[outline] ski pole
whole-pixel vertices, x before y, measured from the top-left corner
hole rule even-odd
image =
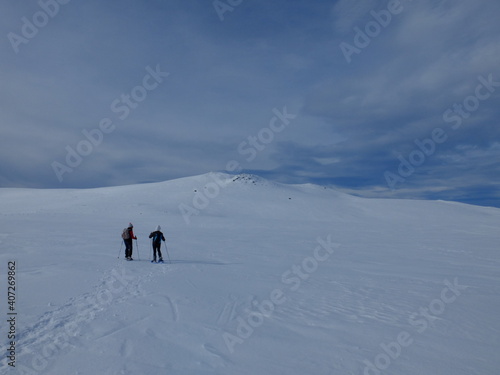
[[[123,246],[123,241],[121,241],[120,240],[121,244],[118,255],[118,260],[120,258],[121,250]]]
[[[136,245],[138,254],[138,260],[140,260],[140,256],[138,244],[137,238],[135,241],[136,241]]]
[[[151,260],[151,255],[153,243],[153,239],[151,239],[151,245],[149,253],[149,260]]]
[[[165,247],[167,255],[168,261],[169,259],[169,262],[171,265],[171,261],[169,256],[168,249],[166,242],[165,243]]]

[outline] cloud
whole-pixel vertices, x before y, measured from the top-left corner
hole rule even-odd
[[[468,96],[473,95],[480,76],[486,77],[491,74],[500,81],[498,66],[500,51],[496,42],[500,29],[492,17],[499,14],[499,5],[491,1],[487,4],[469,1],[459,3],[422,1],[405,4],[404,12],[393,17],[392,23],[364,50],[343,71],[333,71],[316,84],[308,93],[303,110],[308,115],[324,119],[334,131],[346,137],[345,142],[331,147],[330,157],[342,161],[333,164],[335,171],[341,170],[341,174],[357,169],[363,173],[369,165],[379,177],[381,171],[398,162],[394,155],[410,152],[415,147],[414,139],[429,137],[433,129],[442,127],[449,131],[450,125],[443,121],[443,113],[455,104],[461,104]],[[452,152],[458,144],[473,144],[477,147],[487,147],[490,141],[499,139],[498,127],[490,127],[491,119],[499,116],[498,104],[499,92],[495,91],[488,100],[480,103],[480,108],[466,119],[462,128],[453,134],[440,151]],[[349,28],[355,24],[362,27],[370,10],[378,11],[384,7],[380,2],[351,7],[345,2],[338,2],[333,11],[340,28]],[[341,40],[348,40],[344,32]]]
[[[385,2],[378,0],[357,1],[355,2],[347,0],[341,0],[336,2],[331,11],[334,25],[336,31],[342,34],[346,34],[352,31],[355,26],[362,20],[365,19],[371,10],[382,8]]]
[[[496,145],[500,140],[498,127],[500,90],[496,90],[453,130],[451,122],[444,122],[443,115],[475,94],[479,76],[500,78],[498,45],[500,4],[492,1],[401,1],[403,11],[392,16],[389,24],[348,63],[339,46],[342,42],[354,44],[355,27],[362,29],[374,18],[372,12],[387,9],[389,1],[265,1],[243,2],[221,21],[211,2],[100,2],[95,0],[69,3],[16,55],[6,37],[0,44],[5,56],[1,61],[0,118],[2,166],[0,182],[3,186],[69,187],[100,186],[167,179],[224,169],[229,160],[239,160],[244,168],[281,181],[326,183],[368,195],[399,196],[435,196],[436,192],[455,191],[450,196],[486,191],[487,177],[495,170]],[[429,138],[435,128],[443,128],[449,137],[395,193],[387,188],[383,172],[397,170],[400,155],[407,157],[416,147],[415,140]],[[50,163],[65,160],[67,146],[75,148],[84,138],[81,131],[95,129],[103,118],[112,119],[116,129],[59,184]],[[274,109],[286,107],[298,117],[249,163],[238,153],[238,145],[268,125]],[[158,65],[171,74],[121,121],[111,109],[111,104],[141,84],[148,66]],[[31,17],[39,8],[37,3],[8,3],[0,5],[3,34],[21,29],[21,17]]]

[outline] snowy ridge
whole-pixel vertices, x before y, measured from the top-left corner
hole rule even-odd
[[[313,185],[284,185],[249,175],[233,176],[214,173],[159,183],[86,190],[44,190],[0,189],[0,264],[4,264],[0,279],[6,282],[5,264],[15,260],[17,285],[16,368],[10,368],[8,358],[2,357],[1,372],[17,374],[274,374],[459,374],[495,374],[500,365],[497,354],[500,325],[496,314],[500,305],[500,257],[498,253],[500,210],[445,202],[363,199]],[[161,247],[166,264],[151,264],[149,234],[160,223],[169,248]],[[134,262],[124,262],[120,231],[131,220],[138,240],[134,245]],[[185,206],[197,211],[187,224],[181,209]],[[6,353],[9,345],[5,331],[1,335],[2,353]],[[7,316],[6,300],[1,300],[0,315]]]

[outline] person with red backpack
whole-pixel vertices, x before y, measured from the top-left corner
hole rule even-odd
[[[132,255],[133,248],[133,244],[132,240],[134,239],[137,240],[137,237],[134,235],[133,230],[133,224],[129,223],[128,227],[123,230],[122,235],[125,245],[125,259],[130,261],[133,260]]]

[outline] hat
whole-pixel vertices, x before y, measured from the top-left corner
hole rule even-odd
[[[161,229],[160,225],[158,225],[156,229],[156,231],[160,231]]]
[[[133,228],[133,224],[131,223],[129,223],[128,228]]]

